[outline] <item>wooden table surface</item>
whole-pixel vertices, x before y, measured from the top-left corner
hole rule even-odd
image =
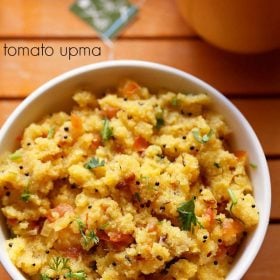
[[[194,32],[185,24],[180,16],[173,0],[146,0],[137,17],[126,29],[114,44],[114,59],[136,59],[157,62],[173,66],[190,73],[206,81],[224,93],[241,111],[249,121],[257,133],[266,154],[271,174],[272,186],[272,207],[270,223],[265,241],[255,261],[243,279],[261,280],[266,279],[272,280],[279,279],[280,271],[280,243],[277,239],[280,235],[280,135],[280,50],[271,52],[266,54],[245,56],[228,53],[217,49],[209,45],[196,36]],[[107,60],[110,54],[108,48],[99,40],[95,31],[81,21],[68,11],[73,0],[54,1],[50,0],[0,0],[0,126],[13,110],[30,92],[43,83],[63,72],[82,65]],[[98,57],[74,57],[70,61],[63,57],[56,55],[52,57],[10,57],[4,56],[3,47],[5,43],[10,46],[39,46],[43,43],[57,48],[68,46],[100,46],[102,50],[102,55]],[[4,269],[0,265],[0,280],[10,279]]]

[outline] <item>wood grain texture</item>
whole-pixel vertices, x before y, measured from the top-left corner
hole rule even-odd
[[[252,265],[247,272],[243,278],[243,280],[262,280],[267,279],[268,280],[278,279],[279,273],[280,262],[280,258],[277,257],[279,253],[280,249],[280,244],[278,240],[280,233],[280,225],[269,225],[268,231],[263,245],[260,251]],[[7,273],[4,269],[0,263],[0,270],[1,280],[11,280]]]
[[[229,96],[240,95],[262,95],[271,94],[277,96],[280,92],[280,50],[262,55],[246,56],[227,53],[217,49],[201,41],[195,40],[120,40],[115,44],[114,51],[114,55],[115,59],[133,59],[146,60],[161,63],[172,66],[190,73],[204,80]],[[3,47],[5,43],[10,47],[28,47],[29,49],[35,46],[40,47],[43,41],[37,40],[18,41],[14,40],[0,40],[0,62],[0,97],[23,97],[27,95],[37,87],[46,81],[59,74],[79,66],[109,59],[109,49],[99,40],[92,40],[70,40],[66,41],[54,40],[44,40],[44,45],[53,47],[56,52],[53,56],[4,56]],[[92,48],[99,45],[102,48],[101,55],[97,57],[79,56],[74,57],[70,60],[63,56],[59,55],[59,48],[72,47],[80,47],[85,46]],[[11,81],[18,81],[12,84]]]
[[[242,99],[232,99],[233,102],[239,109],[244,115],[252,126],[256,133],[265,151],[266,155],[280,155],[280,129],[278,124],[280,117],[280,98],[274,99],[268,99],[262,98],[260,99],[250,99],[246,100]]]
[[[19,105],[21,101],[19,100],[0,100],[0,128],[15,108]]]
[[[89,37],[96,38],[97,34],[93,29],[68,10],[74,0],[53,1],[49,0],[0,0],[0,37],[17,37],[21,38],[28,37],[57,37],[61,38],[74,37]],[[146,0],[135,20],[129,24],[129,28],[124,29],[121,37],[160,37],[195,36],[190,27],[184,22],[180,15],[174,0]]]
[[[280,159],[276,160],[270,160],[268,161],[271,179],[272,193],[272,204],[271,213],[270,217],[273,219],[278,220],[280,219],[280,178],[279,174],[280,170]]]
[[[268,231],[263,245],[261,249],[254,262],[242,280],[262,280],[266,279],[273,280],[279,279],[280,258],[278,257],[280,249],[280,244],[279,240],[280,232],[280,225],[279,224],[275,225],[269,225]]]

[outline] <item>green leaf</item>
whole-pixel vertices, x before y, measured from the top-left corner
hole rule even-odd
[[[58,257],[53,257],[50,262],[49,267],[53,270],[57,272],[65,269],[70,269],[69,264],[68,265],[69,261],[69,260],[70,259],[59,256],[56,256]]]
[[[45,274],[40,274],[40,279],[43,280],[51,280],[51,276],[50,278],[47,274],[43,273]]]
[[[22,154],[18,151],[15,152],[9,155],[9,157],[12,161],[16,161],[20,159],[22,159]]]
[[[179,105],[180,101],[181,100],[178,100],[177,96],[174,96],[171,100],[172,107],[173,106],[175,107]]]
[[[156,129],[157,129],[159,130],[163,125],[164,127],[165,122],[163,118],[163,112],[159,112],[161,113],[157,113],[156,116]]]
[[[102,230],[105,230],[109,225],[111,223],[108,222],[100,226],[101,231]]]
[[[67,279],[72,279],[85,280],[87,278],[87,274],[82,270],[75,272],[70,271],[65,274],[64,277]]]
[[[105,165],[105,161],[103,160],[101,160],[97,158],[93,157],[94,158],[91,158],[88,162],[84,164],[84,167],[88,169],[93,169],[99,167],[101,167]]]
[[[27,202],[28,202],[31,196],[31,193],[30,193],[28,188],[25,188],[23,192],[22,192],[20,197],[22,201]]]
[[[88,247],[92,245],[98,244],[99,243],[99,239],[98,237],[93,230],[91,230],[86,234],[85,232],[86,226],[79,217],[76,221],[77,221],[80,233],[82,237],[82,240],[84,247]]]
[[[179,213],[179,218],[181,222],[181,226],[183,230],[185,230],[189,231],[193,229],[194,228],[192,227],[197,225],[197,218],[195,214],[195,207],[194,198],[192,198],[192,199],[188,201],[183,203],[180,207],[177,208],[177,212]]]
[[[198,142],[203,144],[207,143],[210,139],[213,133],[213,131],[211,128],[210,131],[208,133],[202,136],[201,137],[200,133],[198,129],[194,130],[193,129],[192,133],[194,137]]]
[[[101,136],[104,141],[108,141],[113,135],[113,130],[110,126],[110,121],[107,119],[106,118],[103,122],[103,127],[101,132]]]
[[[53,127],[51,127],[48,132],[47,138],[50,139],[52,139],[55,133],[55,128]]]

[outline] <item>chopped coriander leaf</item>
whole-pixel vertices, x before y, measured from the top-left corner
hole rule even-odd
[[[87,248],[99,243],[99,239],[98,237],[93,230],[89,231],[90,232],[86,234],[85,232],[86,226],[82,221],[81,219],[77,219],[77,221],[80,233],[82,237],[82,245]]]
[[[52,139],[55,133],[55,131],[54,127],[51,127],[48,132],[47,138],[50,139]]]
[[[18,151],[15,152],[11,154],[10,154],[9,158],[14,161],[18,160],[22,158],[22,154]]]
[[[188,201],[183,203],[180,207],[177,208],[177,212],[179,213],[179,218],[181,222],[181,226],[183,230],[187,230],[188,231],[193,230],[193,226],[196,226],[198,221],[197,222],[197,218],[195,214],[195,207],[194,198],[192,198],[192,199]]]
[[[164,127],[165,122],[163,118],[163,113],[162,111],[156,114],[156,129],[160,129],[163,125]]]
[[[50,278],[47,274],[43,273],[45,274],[40,274],[40,279],[43,280],[51,280],[51,276]]]
[[[171,105],[175,107],[179,105],[180,101],[181,100],[178,100],[177,96],[174,96],[171,100]]]
[[[164,119],[160,118],[157,118],[156,128],[159,129],[163,126],[164,126]]]
[[[60,257],[54,257],[52,258],[50,263],[49,266],[52,270],[56,271],[60,271],[64,269],[70,269],[69,264],[68,265],[69,259],[67,258],[62,257],[58,256]]]
[[[87,278],[87,274],[82,270],[75,272],[70,271],[65,274],[64,277],[67,279],[72,279],[85,280]]]
[[[215,162],[214,161],[214,165],[216,168],[220,168],[221,166],[219,163]]]
[[[203,144],[207,143],[210,139],[213,133],[213,131],[211,128],[210,131],[208,133],[202,136],[200,134],[198,129],[192,131],[194,137],[198,142]]]
[[[103,230],[109,226],[109,222],[106,223],[100,226],[100,229]]]
[[[231,201],[230,212],[232,212],[232,207],[237,204],[237,199],[234,192],[229,188],[228,187],[228,191]]]
[[[20,197],[22,201],[27,202],[28,202],[31,196],[31,195],[28,188],[25,188],[23,192],[22,192]]]
[[[257,165],[253,163],[251,163],[249,164],[251,168],[256,169],[257,169]]]
[[[113,135],[113,130],[110,126],[110,121],[107,119],[106,118],[103,122],[103,127],[101,133],[102,138],[104,141],[108,141]]]
[[[101,167],[105,165],[105,161],[104,160],[100,160],[99,158],[92,157],[94,158],[91,158],[88,162],[84,164],[84,167],[88,169],[93,169],[99,167]]]

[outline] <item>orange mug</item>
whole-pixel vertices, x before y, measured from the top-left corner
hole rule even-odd
[[[258,53],[280,48],[280,0],[189,0],[176,0],[179,8],[184,18],[199,35],[211,43],[221,48],[231,51],[242,53]]]

